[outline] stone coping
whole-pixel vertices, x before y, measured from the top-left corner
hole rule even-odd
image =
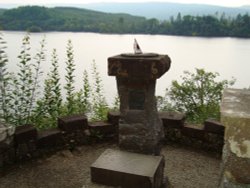
[[[223,101],[221,105],[221,115],[225,117],[225,116],[230,117],[249,118],[250,118],[250,92],[249,90],[235,89],[225,89],[223,95]]]

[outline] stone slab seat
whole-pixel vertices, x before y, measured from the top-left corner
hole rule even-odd
[[[22,125],[24,126],[20,126],[16,127],[15,133],[14,136],[14,140],[16,145],[24,143],[26,143],[32,140],[36,140],[37,138],[37,129],[32,125]]]
[[[160,112],[158,113],[160,118],[161,120],[162,118],[163,125],[164,127],[171,128],[181,129],[184,125],[185,118],[185,114],[176,112]]]
[[[50,129],[39,131],[38,134],[37,144],[38,148],[54,147],[59,145],[63,143],[62,135],[60,129],[56,128],[50,128]]]
[[[119,186],[123,188],[157,188],[161,187],[163,182],[164,160],[164,156],[157,156],[147,155],[111,149],[106,149],[101,155],[91,166],[91,180],[96,183],[111,186]]]
[[[182,134],[188,137],[197,138],[195,139],[204,140],[205,138],[205,132],[203,127],[201,127],[193,125],[185,125],[181,130]]]
[[[205,121],[204,124],[204,130],[209,133],[212,133],[220,135],[224,135],[224,133],[225,127],[219,122],[215,120],[209,119]]]
[[[79,130],[84,130],[88,128],[88,121],[86,116],[84,115],[86,114],[75,114],[77,115],[72,115],[63,117],[59,117],[58,120],[58,128],[59,128],[64,131],[70,133]]]
[[[118,111],[109,111],[107,115],[108,121],[109,122],[112,124],[117,125],[119,124],[120,114],[120,112]]]
[[[117,132],[117,126],[114,125],[106,121],[97,121],[95,122],[90,122],[88,126],[90,131],[95,131],[101,134],[113,134]]]

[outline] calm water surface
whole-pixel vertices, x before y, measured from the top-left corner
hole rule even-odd
[[[168,36],[156,35],[114,35],[90,33],[53,32],[48,33],[39,33],[31,34],[31,44],[33,56],[39,48],[38,45],[45,35],[46,41],[46,48],[47,60],[42,66],[45,73],[44,78],[49,70],[50,66],[51,53],[54,48],[57,50],[60,64],[60,71],[61,75],[65,75],[66,46],[69,39],[72,40],[74,49],[76,68],[75,74],[76,76],[75,88],[80,88],[82,84],[82,75],[85,68],[90,74],[92,61],[95,61],[104,85],[105,94],[110,103],[116,94],[116,86],[115,77],[109,77],[107,74],[107,58],[111,56],[117,55],[122,53],[133,52],[133,42],[135,37],[144,52],[153,52],[161,54],[168,54],[172,61],[170,70],[157,81],[156,95],[164,95],[166,88],[170,86],[172,80],[177,79],[178,81],[185,70],[194,72],[195,68],[203,68],[207,71],[218,72],[220,75],[220,79],[227,79],[236,78],[235,88],[245,88],[250,86],[250,39],[226,38],[211,38],[189,37]],[[7,43],[7,51],[10,62],[9,67],[10,71],[15,71],[16,67],[17,57],[20,52],[22,40],[26,33],[22,32],[2,32],[4,38]],[[65,83],[64,78],[62,78],[62,84]]]

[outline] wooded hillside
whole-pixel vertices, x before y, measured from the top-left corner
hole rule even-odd
[[[26,6],[7,10],[1,10],[0,19],[0,28],[3,30],[26,31],[36,32],[47,31],[72,31],[87,32],[110,33],[119,33],[123,34],[127,33],[156,34],[191,36],[203,36],[216,37],[220,36],[241,37],[250,37],[250,17],[247,13],[243,15],[239,14],[235,17],[227,17],[223,14],[208,15],[202,16],[181,15],[181,12],[175,17],[171,17],[171,20],[160,21],[154,18],[148,19],[138,16],[134,16],[127,14],[122,14],[106,13],[84,9],[78,8],[63,7],[49,8],[37,6]]]

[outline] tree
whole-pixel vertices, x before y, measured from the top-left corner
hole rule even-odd
[[[171,85],[170,90],[167,90],[166,96],[170,99],[172,106],[178,111],[186,113],[188,121],[198,123],[202,122],[208,118],[212,118],[219,119],[220,114],[219,109],[219,104],[221,100],[222,94],[223,89],[234,84],[235,80],[229,80],[215,81],[219,75],[218,73],[207,72],[203,69],[196,69],[196,73],[191,73],[187,71],[184,72],[184,76],[182,78],[182,83],[177,82],[179,81],[174,80]]]

